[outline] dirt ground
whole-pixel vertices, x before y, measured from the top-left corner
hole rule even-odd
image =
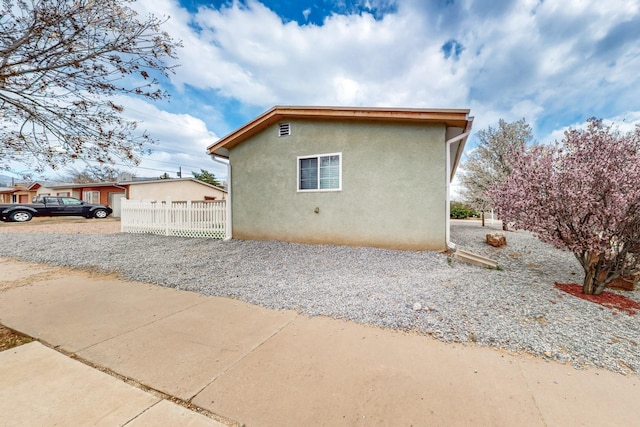
[[[0,324],[0,351],[6,350],[30,342],[34,339],[18,334]]]
[[[120,232],[120,219],[111,217],[103,219],[88,219],[81,217],[37,217],[28,222],[19,223],[13,222],[0,222],[0,233],[53,233],[76,234],[107,234]]]

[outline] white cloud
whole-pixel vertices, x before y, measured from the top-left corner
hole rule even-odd
[[[640,127],[640,111],[631,111],[623,114],[605,118],[601,118],[604,124],[612,127],[623,133],[627,133],[634,132],[639,125]],[[545,139],[539,142],[546,144],[552,144],[556,142],[560,142],[565,137],[564,133],[570,129],[587,129],[587,122],[585,121],[570,124],[555,130],[548,135]]]
[[[139,122],[137,130],[141,132],[147,131],[157,144],[151,146],[152,154],[142,157],[139,168],[132,170],[139,176],[159,176],[165,171],[175,177],[178,170],[182,168],[183,176],[189,176],[193,170],[197,172],[201,169],[206,169],[220,176],[226,175],[226,170],[211,160],[207,154],[206,148],[220,138],[216,134],[208,130],[206,125],[203,121],[188,114],[175,114],[164,111],[144,100],[123,96],[114,100],[125,107],[124,117]],[[120,166],[119,169],[127,169]]]
[[[238,101],[242,104],[266,109],[275,104],[328,105],[350,105],[471,108],[475,130],[495,126],[500,118],[510,121],[527,118],[540,142],[555,137],[569,124],[593,116],[614,116],[637,110],[640,94],[640,46],[637,42],[640,25],[640,0],[545,2],[535,0],[484,2],[475,1],[428,3],[415,0],[398,2],[397,11],[375,18],[367,13],[327,16],[321,26],[284,21],[259,1],[230,2],[218,9],[201,7],[196,14],[190,14],[174,0],[140,0],[140,8],[172,15],[165,29],[184,43],[177,72],[171,81],[179,88],[187,85]],[[462,49],[459,55],[446,58],[441,46],[453,39]]]
[[[186,84],[202,89],[216,90],[221,95],[237,99],[245,103],[266,107],[282,103],[313,104],[400,105],[405,106],[432,104],[452,106],[451,96],[457,97],[456,101],[463,102],[467,92],[461,82],[464,72],[451,72],[451,62],[444,60],[440,47],[447,39],[433,29],[422,28],[422,19],[410,12],[386,15],[381,21],[366,13],[358,15],[333,15],[326,18],[323,26],[309,25],[300,26],[295,22],[284,23],[277,15],[259,2],[249,0],[246,5],[232,3],[219,9],[202,8],[192,17],[169,0],[161,0],[160,5],[154,0],[153,9],[169,10],[172,17],[166,30],[184,42],[184,48],[180,50],[180,66],[172,80],[179,87]],[[348,88],[336,81],[351,82]]]

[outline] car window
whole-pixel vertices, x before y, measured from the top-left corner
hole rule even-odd
[[[74,198],[63,198],[65,197],[61,198],[63,204],[66,205],[81,205],[82,203],[83,202],[79,200]]]
[[[60,205],[59,201],[57,198],[53,197],[45,197],[44,199],[44,203],[48,205]]]

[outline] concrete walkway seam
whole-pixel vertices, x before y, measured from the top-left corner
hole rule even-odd
[[[144,324],[141,324],[136,327],[104,339],[104,340],[97,342],[83,348],[78,349],[76,353],[82,352],[102,344],[106,342],[133,332],[145,327],[152,325],[167,318],[183,312],[199,305],[206,303],[206,300],[203,301],[173,312],[161,317],[156,318]],[[158,284],[153,286],[159,286]]]
[[[237,360],[231,364],[225,369],[216,375],[203,387],[188,399],[188,402],[190,402],[194,399],[204,390],[212,384],[219,378],[228,372],[256,350],[263,346],[264,344],[268,342],[277,335],[284,329],[293,323],[299,314],[297,314],[294,318],[290,320],[268,337],[253,347]]]
[[[166,400],[192,411],[224,424],[230,427],[240,427],[243,425],[237,421],[220,415],[178,397],[170,395],[154,388],[139,382],[134,379],[121,374],[109,368],[99,365],[72,352],[66,351],[60,346],[55,346],[45,341],[30,336],[20,331],[15,331],[17,333],[30,338],[39,343],[71,359],[79,362],[89,367],[121,381],[126,384],[139,389],[156,397],[161,400],[147,409],[136,417],[130,420],[127,424],[133,422],[136,418],[156,405],[162,400]]]

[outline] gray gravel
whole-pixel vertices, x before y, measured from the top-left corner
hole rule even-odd
[[[274,309],[293,309],[310,316],[321,315],[389,328],[419,331],[449,342],[472,342],[516,352],[525,352],[570,363],[577,367],[592,365],[623,373],[640,373],[640,322],[638,317],[608,309],[557,290],[553,283],[581,283],[583,271],[572,254],[559,251],[524,232],[507,232],[507,247],[498,250],[485,244],[484,237],[493,227],[481,228],[477,222],[453,221],[451,238],[460,247],[498,260],[501,270],[488,270],[458,262],[441,253],[392,251],[379,249],[291,244],[282,242],[240,241],[223,242],[215,240],[127,234],[88,235],[68,234],[3,234],[0,255],[57,265],[96,269],[118,273],[126,278],[218,296],[231,297]],[[640,302],[640,291],[623,293]]]

